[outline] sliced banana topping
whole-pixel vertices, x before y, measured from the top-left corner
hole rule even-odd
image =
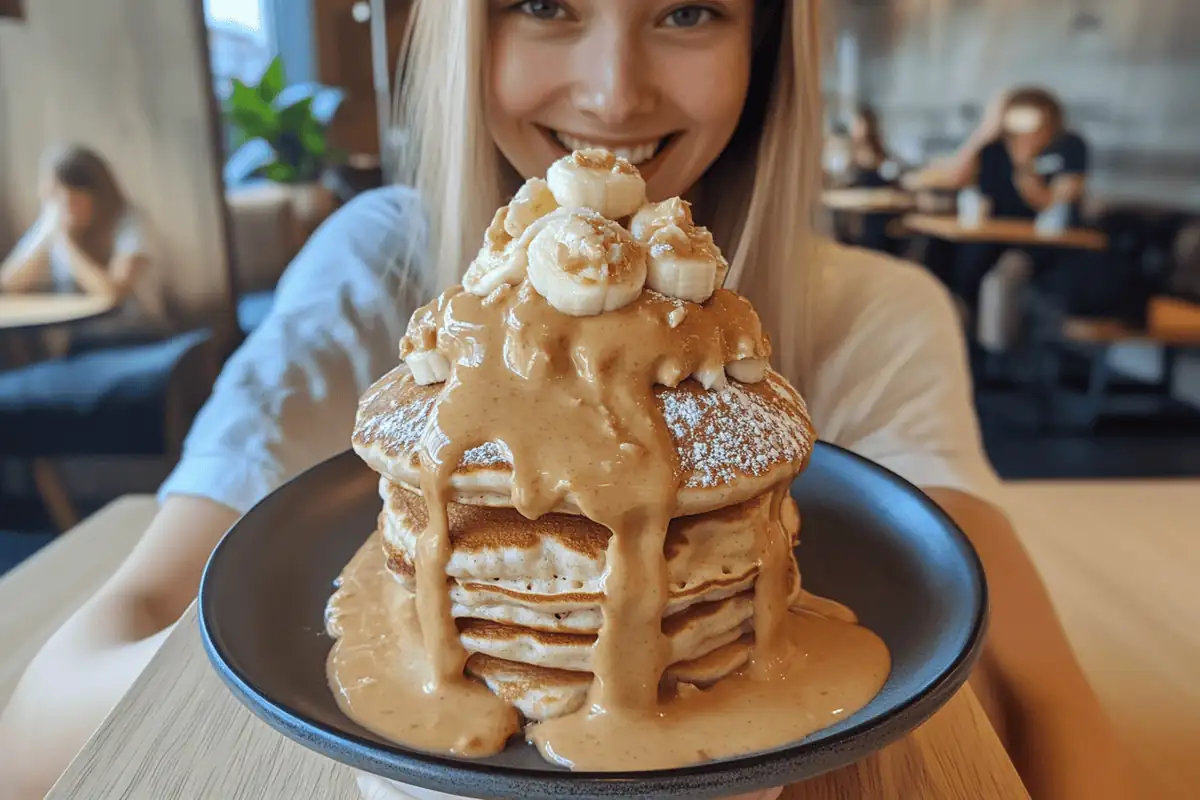
[[[518,283],[524,278],[526,266],[525,251],[516,244],[517,240],[505,229],[510,210],[509,206],[502,206],[496,213],[491,223],[485,232],[484,241],[476,257],[469,266],[463,278],[463,286],[468,292],[484,298],[501,285]]]
[[[420,385],[430,385],[443,382],[449,378],[450,372],[450,364],[444,355],[436,349],[411,352],[405,359],[415,382]]]
[[[634,237],[648,247],[648,272],[647,285],[664,294],[684,300],[699,303],[705,303],[723,282],[729,266],[706,228],[693,224],[690,205],[677,197],[644,207],[635,214],[631,222],[631,231]]]
[[[720,364],[705,364],[695,371],[691,377],[700,383],[704,388],[709,390],[726,388],[728,382],[725,370]]]
[[[725,370],[729,377],[742,383],[758,383],[765,379],[768,367],[767,359],[757,358],[743,358],[726,364]]]
[[[512,238],[518,238],[537,220],[558,209],[558,204],[546,181],[538,178],[532,178],[526,182],[516,194],[509,205],[509,211],[504,222],[504,229]]]
[[[631,219],[629,229],[635,239],[644,243],[649,241],[656,230],[673,224],[686,230],[694,227],[690,203],[678,197],[673,197],[661,202],[648,204],[640,208]]]
[[[559,206],[588,208],[610,219],[616,220],[632,214],[645,203],[645,183],[637,169],[628,161],[602,149],[576,150],[552,164],[547,173],[546,182]]]
[[[535,290],[560,312],[574,316],[590,316],[621,308],[639,297],[645,283],[647,269],[644,249],[618,224],[593,211],[579,208],[558,210],[541,220],[542,226],[528,246],[528,277]]]
[[[546,207],[546,198],[539,195],[536,187],[525,197],[520,196],[529,186],[528,182],[514,199],[513,203],[500,208],[486,231],[481,249],[464,274],[463,287],[469,292],[480,297],[487,297],[502,285],[515,286],[525,279],[527,268],[527,248],[532,239],[541,230],[547,215],[555,209]]]

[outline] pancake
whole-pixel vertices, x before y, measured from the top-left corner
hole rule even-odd
[[[596,635],[556,633],[474,619],[459,619],[458,626],[461,642],[468,653],[480,653],[509,661],[562,670],[591,672]],[[753,614],[753,592],[745,592],[730,598],[698,605],[686,611],[664,620],[662,629],[669,643],[668,664],[696,659],[740,638],[749,631],[749,622]]]
[[[803,469],[810,455],[815,436],[804,401],[783,377],[771,370],[763,381],[751,385],[733,381],[720,390],[707,390],[689,378],[675,387],[657,386],[655,390],[659,408],[676,448],[681,478],[677,499],[677,516],[687,516],[742,503],[793,477]],[[355,451],[373,469],[395,482],[416,490],[420,484],[419,442],[445,385],[419,386],[403,364],[378,380],[360,400],[352,442]],[[472,505],[511,506],[512,456],[502,442],[487,442],[467,450],[448,483],[455,501]],[[572,496],[568,495],[557,510],[568,513],[580,512]]]
[[[540,721],[566,715],[579,709],[584,703],[593,680],[592,673],[548,668],[510,661],[475,652],[467,661],[466,674],[485,683],[491,691],[517,708],[527,720]],[[705,689],[747,664],[753,640],[752,636],[744,636],[693,660],[677,663],[666,669],[662,683],[670,687],[683,683]]]
[[[608,530],[582,517],[554,513],[531,522],[512,509],[451,505],[449,511],[452,553],[447,569],[453,616],[508,623],[551,632],[595,633],[600,629]],[[665,613],[668,617],[700,603],[724,599],[751,588],[758,574],[758,535],[769,522],[769,497],[759,497],[737,506],[671,521],[666,541],[669,597]],[[423,498],[384,481],[380,488],[387,501],[380,522],[389,569],[407,589],[415,590],[413,559],[416,537],[427,521]],[[797,513],[783,514],[794,542],[800,522]]]

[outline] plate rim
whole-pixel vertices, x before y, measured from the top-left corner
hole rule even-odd
[[[550,771],[494,764],[379,743],[356,734],[338,732],[260,691],[231,664],[214,637],[208,607],[215,593],[209,578],[234,532],[257,508],[271,501],[284,486],[337,463],[358,458],[350,448],[303,471],[258,502],[222,536],[205,565],[197,601],[197,618],[202,644],[209,663],[237,700],[273,729],[316,753],[353,768],[442,792],[461,791],[463,784],[487,786],[516,798],[559,798],[566,790],[577,796],[626,797],[635,784],[639,795],[676,795],[686,790],[689,797],[718,797],[734,791],[751,791],[779,784],[762,782],[765,767],[774,772],[803,772],[792,781],[808,779],[860,760],[859,744],[863,738],[873,737],[872,753],[898,740],[932,717],[962,687],[981,653],[990,619],[990,593],[982,563],[971,541],[952,518],[911,482],[873,461],[838,445],[819,439],[814,449],[832,450],[905,489],[929,513],[941,521],[967,562],[979,599],[964,648],[925,688],[887,711],[849,727],[815,744],[801,740],[767,751],[678,768],[641,771],[599,772]],[[396,765],[404,762],[403,776]]]

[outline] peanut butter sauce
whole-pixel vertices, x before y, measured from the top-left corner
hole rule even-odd
[[[669,697],[659,688],[669,648],[661,623],[668,592],[664,541],[681,481],[676,449],[655,400],[654,384],[682,380],[702,367],[719,368],[738,357],[769,357],[771,347],[749,302],[722,289],[703,305],[686,303],[687,315],[678,321],[679,302],[648,291],[624,308],[591,317],[570,317],[555,310],[526,283],[479,298],[456,287],[415,314],[400,352],[437,345],[452,368],[420,441],[421,487],[430,520],[417,542],[415,597],[387,577],[379,537],[372,537],[347,568],[328,609],[328,629],[338,639],[328,659],[329,677],[343,711],[369,729],[407,746],[471,757],[497,753],[517,729],[516,713],[504,702],[462,675],[466,657],[451,613],[445,573],[450,551],[446,509],[451,475],[467,450],[495,440],[512,453],[512,506],[531,520],[566,504],[611,530],[605,579],[604,622],[594,646],[594,680],[583,710],[527,728],[526,736],[547,758],[575,768],[602,770],[666,768],[780,746],[839,720],[869,702],[887,678],[890,658],[883,643],[838,605],[812,598],[819,613],[791,611],[791,538],[781,520],[788,482],[772,490],[770,523],[760,534],[760,569],[754,599],[755,646],[749,665],[704,692],[685,685]]]

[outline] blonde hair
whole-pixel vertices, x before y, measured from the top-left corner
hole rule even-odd
[[[722,154],[697,183],[697,220],[711,228],[732,266],[727,284],[753,300],[773,341],[775,366],[802,389],[808,365],[810,281],[815,278],[809,269],[815,246],[812,202],[820,181],[821,124],[819,0],[759,0],[756,7],[758,33],[750,91],[737,132]],[[517,180],[490,137],[485,122],[488,4],[477,0],[416,0],[401,56],[395,112],[396,132],[399,142],[396,181],[416,188],[428,216],[427,273],[441,290],[458,282],[479,246],[485,228]]]

